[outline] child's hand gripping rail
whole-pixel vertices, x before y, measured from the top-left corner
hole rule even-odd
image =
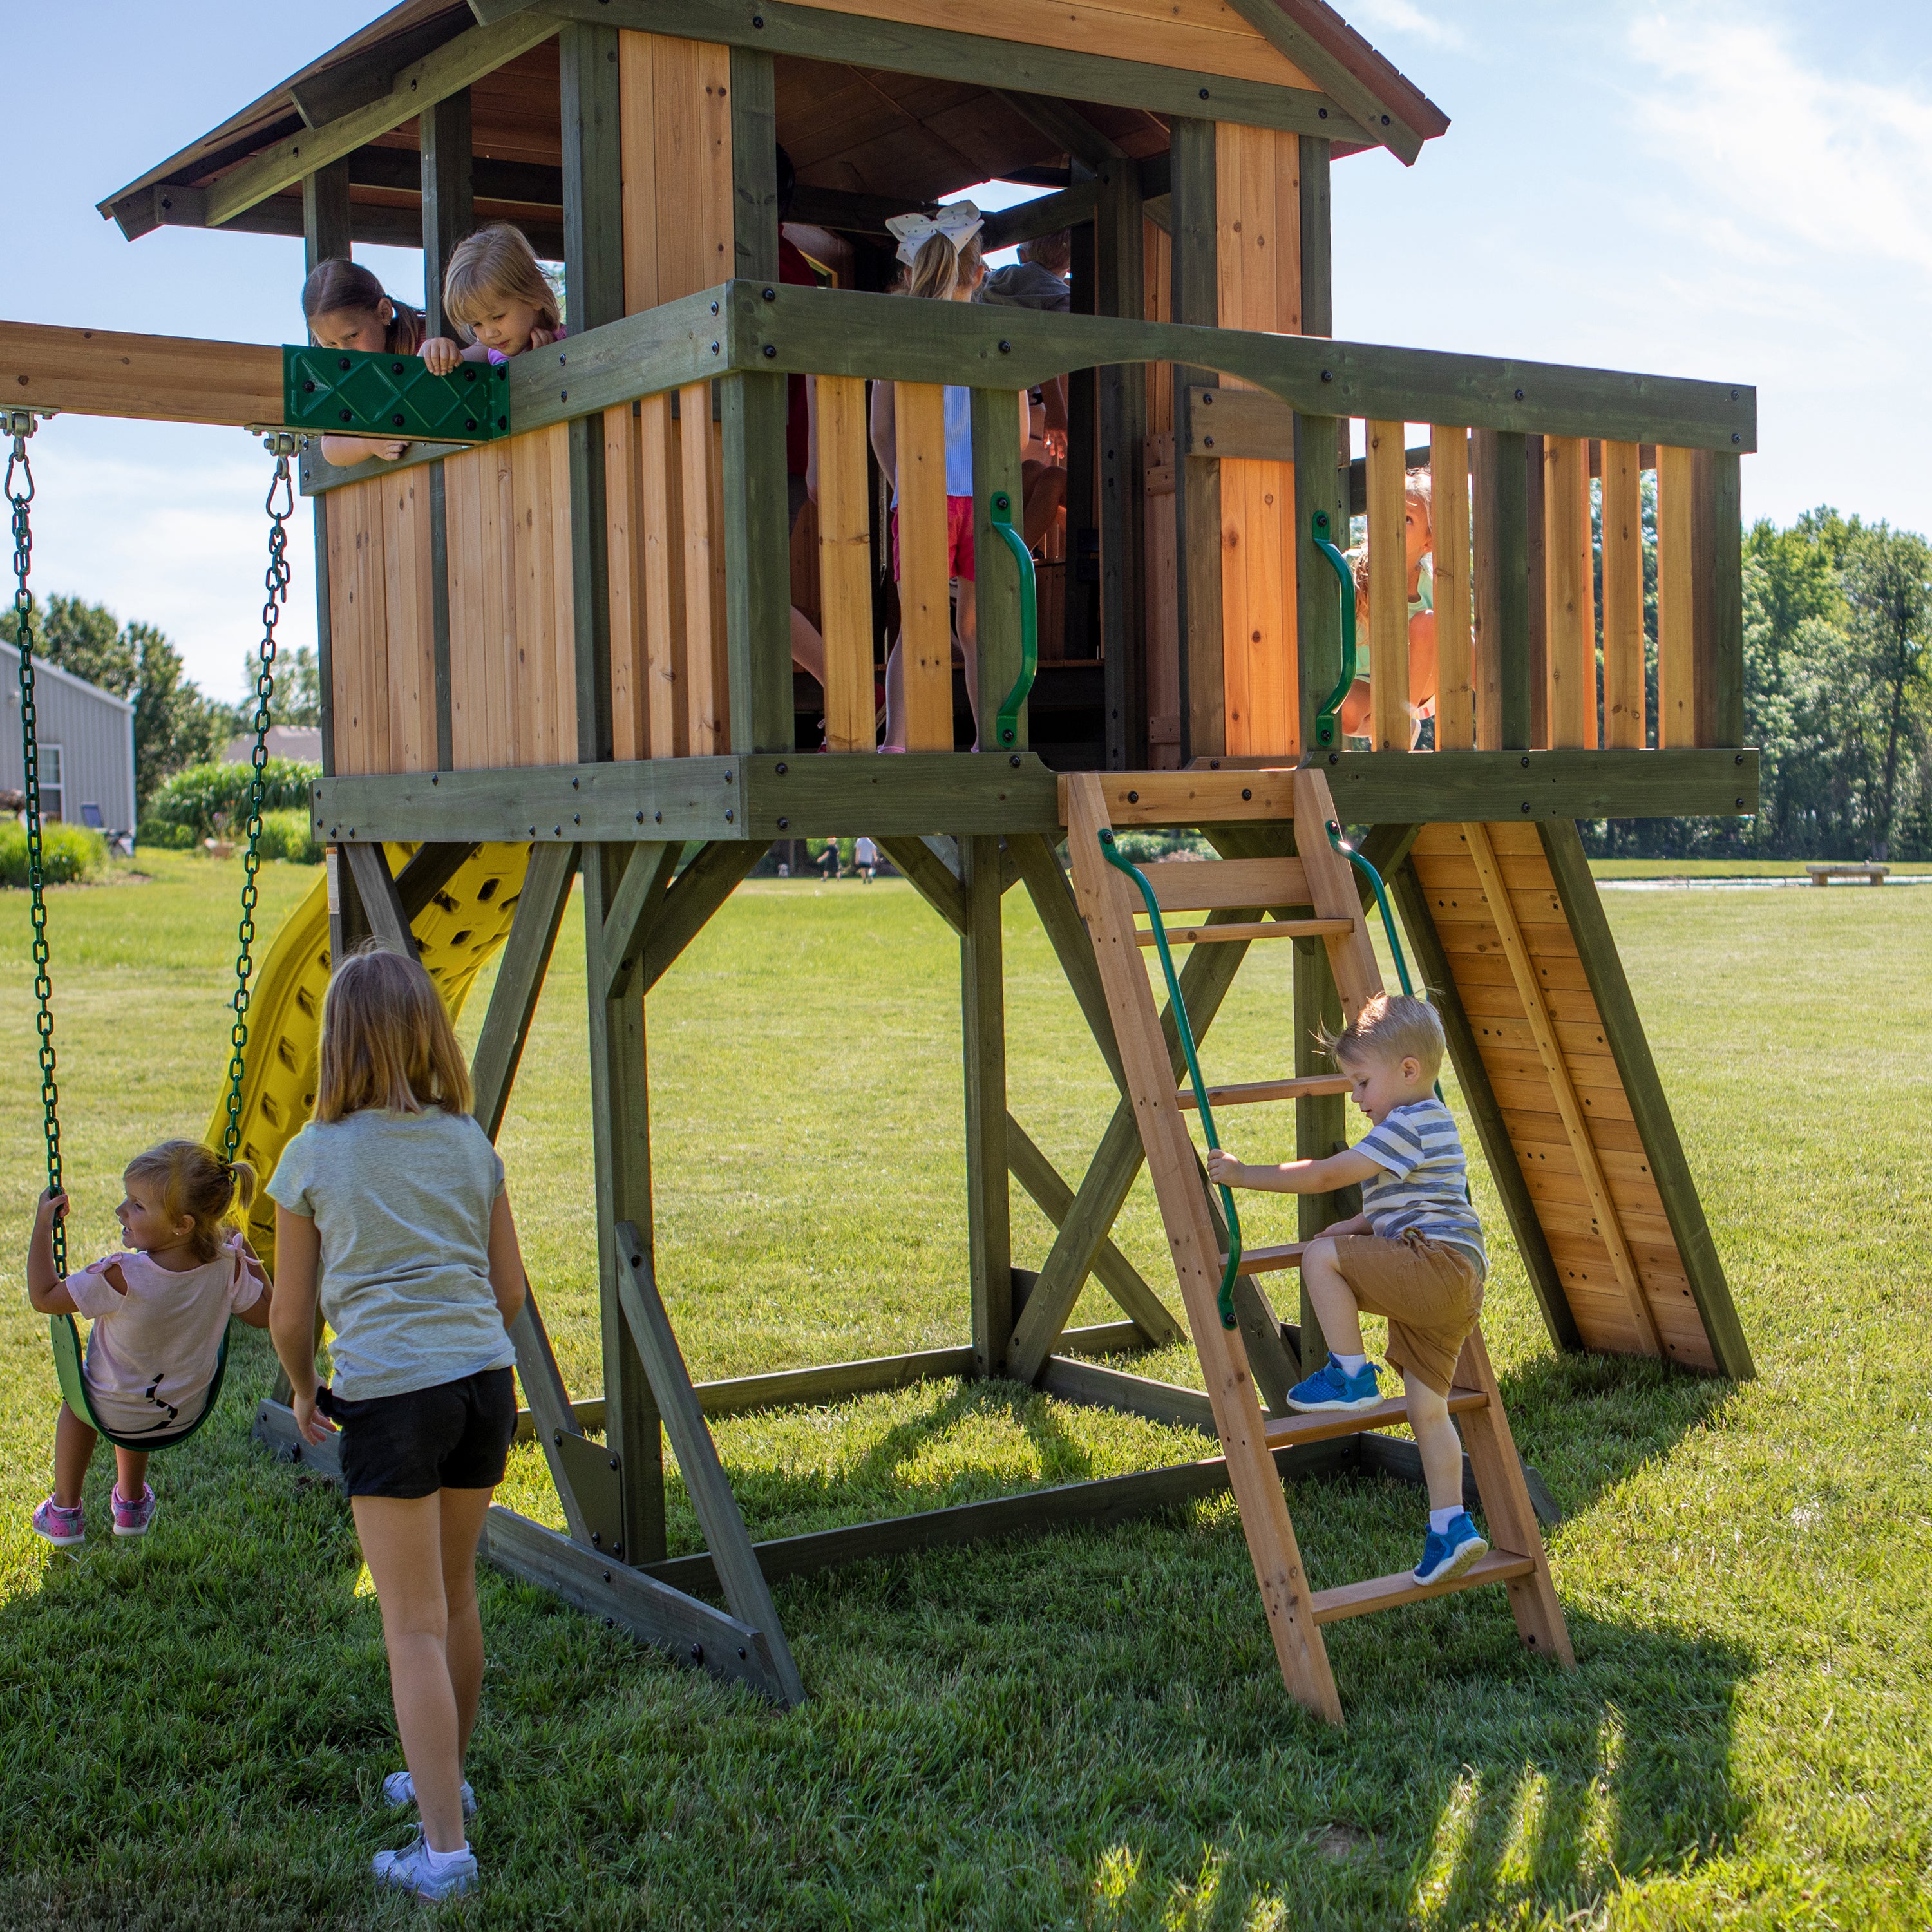
[[[1103,830],[1098,835],[1102,856],[1111,866],[1127,874],[1138,888],[1151,920],[1153,932],[1207,1143],[1210,1150],[1219,1150],[1220,1144],[1191,1024],[1172,962],[1162,914],[1153,890],[1142,872],[1119,852],[1112,830]],[[1222,1327],[1232,1330],[1238,1325],[1232,1298],[1242,1254],[1240,1227],[1232,1191],[1226,1185],[1218,1187],[1228,1228],[1228,1253],[1217,1298]]]
[[[1330,519],[1327,512],[1316,511],[1312,517],[1312,536],[1340,580],[1342,643],[1341,675],[1318,713],[1314,727],[1315,746],[1321,750],[1332,750],[1338,744],[1338,714],[1355,680],[1358,656],[1354,579],[1345,556],[1331,541]]]
[[[1019,676],[999,708],[995,721],[994,742],[1000,749],[1011,749],[1016,740],[1019,710],[1028,697],[1036,675],[1038,658],[1036,584],[1034,561],[1023,536],[1012,528],[1011,496],[1004,490],[992,494],[989,514],[992,524],[1013,553],[1019,573],[1021,596],[1022,666]]]

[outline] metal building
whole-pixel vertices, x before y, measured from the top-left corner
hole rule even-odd
[[[38,661],[34,668],[42,808],[44,818],[92,824],[110,835],[132,830],[135,823],[134,704],[56,667]],[[18,649],[0,640],[0,792],[19,790],[23,783]]]

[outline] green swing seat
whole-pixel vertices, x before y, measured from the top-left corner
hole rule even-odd
[[[129,1438],[116,1434],[102,1423],[90,1400],[83,1372],[83,1353],[78,1329],[72,1315],[57,1314],[50,1317],[50,1340],[58,1384],[68,1406],[116,1448],[132,1451],[148,1452],[177,1445],[194,1435],[214,1411],[223,1386],[229,1351],[230,1327],[224,1326],[218,1360],[202,1408],[192,1421],[166,1435]]]

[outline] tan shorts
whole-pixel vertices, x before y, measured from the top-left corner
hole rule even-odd
[[[1359,1310],[1388,1318],[1387,1361],[1446,1398],[1463,1342],[1476,1324],[1483,1298],[1484,1276],[1468,1250],[1412,1231],[1393,1240],[1367,1234],[1341,1236],[1334,1240],[1339,1270],[1352,1292]]]

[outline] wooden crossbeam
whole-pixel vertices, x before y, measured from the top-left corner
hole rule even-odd
[[[284,414],[282,353],[276,346],[0,322],[0,393],[10,406],[110,416],[233,426],[280,424]]]
[[[493,1142],[499,1131],[530,1023],[568,902],[576,868],[578,848],[572,844],[532,847],[472,1066],[474,1114]]]
[[[642,937],[650,931],[671,884],[682,848],[680,842],[640,842],[633,848],[605,917],[602,938],[602,959],[607,980],[605,997],[615,998],[625,989],[638,966],[638,950]]]
[[[418,958],[418,947],[382,844],[356,843],[343,846],[364,911],[374,934],[393,950],[414,962]]]

